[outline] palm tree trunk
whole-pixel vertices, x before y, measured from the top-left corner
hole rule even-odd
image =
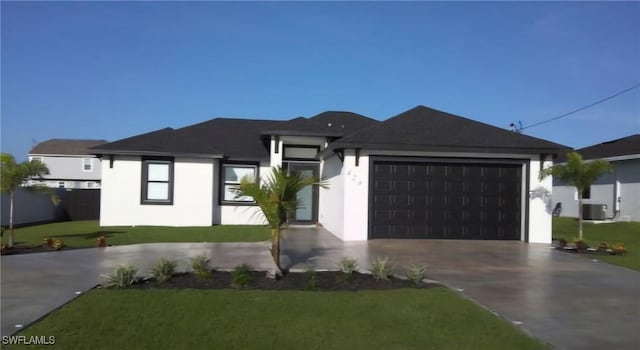
[[[579,224],[579,239],[582,240],[583,238],[583,218],[582,191],[578,189],[578,196],[579,216],[578,220]]]
[[[10,200],[9,221],[9,229],[8,246],[9,248],[13,247],[14,243],[14,233],[13,222],[14,202],[14,192],[10,192]]]
[[[282,270],[280,264],[280,229],[279,227],[277,228],[272,228],[271,231],[272,244],[271,253],[275,263],[278,270],[278,274],[280,275],[282,274]]]

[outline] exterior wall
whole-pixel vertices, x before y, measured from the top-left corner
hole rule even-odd
[[[444,157],[529,159],[529,187],[523,186],[523,209],[528,203],[529,213],[528,225],[529,233],[528,241],[534,243],[551,243],[551,214],[552,210],[550,197],[552,189],[550,177],[539,182],[538,177],[540,166],[539,157],[534,155],[502,154],[446,153],[420,152],[363,151],[360,153],[359,166],[355,167],[355,150],[345,150],[344,162],[342,168],[344,195],[343,218],[349,218],[344,220],[342,233],[333,232],[345,241],[360,240],[368,240],[369,186],[369,169],[370,155],[384,156]],[[523,241],[526,222],[523,215],[522,225]],[[526,167],[523,172],[523,183],[526,184]],[[548,160],[542,165],[550,166],[552,161]],[[329,231],[334,232],[328,227]]]
[[[100,226],[135,225],[164,226],[210,226],[213,221],[213,208],[212,204],[213,192],[213,180],[214,161],[210,159],[200,159],[176,158],[174,164],[174,196],[172,205],[141,205],[141,157],[114,156],[113,168],[110,168],[110,160],[105,158],[102,162],[102,187]]]
[[[552,235],[552,212],[553,208],[551,199],[553,187],[552,186],[552,177],[548,177],[542,180],[538,179],[540,171],[540,158],[536,156],[532,158],[529,164],[529,187],[527,190],[528,195],[525,199],[529,201],[529,228],[529,242],[534,243],[551,243]],[[550,167],[553,163],[551,159],[541,161],[543,168]]]
[[[213,180],[214,187],[216,188],[215,193],[217,194],[214,198],[214,211],[219,211],[219,222],[215,222],[226,225],[263,225],[267,224],[266,218],[264,216],[258,206],[250,205],[237,205],[219,204],[220,200],[219,196],[220,190],[220,185],[219,172],[216,168],[216,172],[215,178],[219,180]],[[263,181],[266,175],[270,173],[271,169],[270,163],[262,162],[259,168],[259,175]],[[217,160],[216,162],[219,167],[219,163]]]
[[[640,221],[640,159],[626,159],[611,162],[613,169],[612,173],[603,175],[591,185],[591,195],[589,199],[583,199],[583,203],[588,204],[603,204],[607,205],[606,216],[612,219],[619,209],[616,219]],[[561,202],[563,209],[560,216],[567,217],[578,217],[578,203],[577,192],[575,188],[560,181],[554,181],[554,189],[553,204]]]
[[[327,182],[328,188],[320,188],[319,193],[319,222],[329,231],[338,237],[343,239],[344,234],[343,230],[344,226],[344,202],[345,198],[344,193],[344,178],[342,162],[337,156],[333,156],[323,161],[321,173],[321,179]]]
[[[59,181],[65,181],[65,188],[99,188],[101,177],[101,163],[99,159],[92,155],[64,155],[58,156],[30,154],[28,159],[31,160],[35,157],[41,157],[44,164],[48,167],[50,174],[43,176],[45,180],[49,179],[52,181],[44,181],[48,187],[59,187]],[[83,171],[83,158],[91,158],[93,166],[92,171]],[[87,182],[93,182],[95,187],[88,187]]]

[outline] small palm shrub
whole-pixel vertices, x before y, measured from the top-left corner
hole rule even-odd
[[[582,239],[578,239],[574,241],[574,242],[576,246],[576,249],[580,252],[586,251],[589,247],[587,243],[583,240]]]
[[[191,267],[194,274],[197,278],[205,279],[211,277],[211,271],[209,267],[210,258],[203,254],[204,255],[199,255],[191,258]]]
[[[136,277],[137,269],[130,265],[122,265],[117,267],[113,273],[101,275],[107,279],[106,286],[109,287],[119,288],[121,289],[128,288],[136,282]]]
[[[104,235],[99,237],[96,240],[96,247],[106,247],[107,245],[106,237]]]
[[[64,246],[64,244],[62,240],[58,239],[56,239],[53,244],[53,248],[56,250],[61,250]]]
[[[317,277],[317,273],[314,267],[310,266],[305,270],[304,274],[305,280],[304,289],[312,291],[312,290],[316,290],[318,287]]]
[[[152,274],[158,283],[164,283],[171,279],[174,273],[177,266],[177,262],[161,258],[159,262],[152,269]]]
[[[52,238],[47,237],[43,238],[43,244],[47,246],[52,247],[54,243],[54,239]]]
[[[356,259],[354,258],[343,257],[338,264],[339,269],[342,273],[338,278],[338,282],[344,282],[348,283],[352,281],[354,277],[354,272],[356,272],[358,268],[358,264]]]
[[[617,255],[621,255],[625,253],[626,251],[623,244],[618,242],[619,243],[615,243],[612,248],[612,254]]]
[[[388,280],[391,273],[392,265],[387,256],[383,259],[378,257],[372,263],[372,268],[371,272],[373,276],[376,280]]]
[[[246,264],[240,264],[242,265],[237,265],[232,273],[232,287],[237,288],[243,288],[247,287],[251,284],[252,280],[252,276],[251,271],[252,271],[252,267]]]
[[[415,286],[419,286],[424,278],[425,272],[426,269],[424,265],[415,265],[413,264],[408,267],[407,275],[406,275],[409,281]]]

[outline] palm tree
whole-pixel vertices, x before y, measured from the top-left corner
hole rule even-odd
[[[28,180],[40,178],[44,175],[49,173],[48,168],[41,162],[37,160],[27,161],[17,164],[15,159],[11,154],[3,153],[0,156],[1,167],[0,180],[0,192],[4,194],[9,194],[10,198],[9,221],[9,235],[7,243],[8,247],[13,247],[14,243],[13,215],[14,211],[14,194],[19,188],[23,188],[29,191],[50,193],[52,202],[57,206],[59,199],[52,191],[42,184],[30,184]]]
[[[288,172],[277,166],[272,168],[271,172],[262,182],[260,178],[254,179],[245,176],[241,181],[240,185],[235,189],[236,196],[247,196],[252,197],[264,215],[271,230],[271,239],[272,243],[271,254],[278,269],[277,275],[282,275],[282,269],[280,263],[280,232],[281,226],[287,221],[287,216],[292,214],[299,205],[297,197],[297,193],[307,186],[316,185],[326,188],[326,184],[321,182],[318,178],[312,177],[303,177],[298,171],[292,171]]]
[[[603,174],[611,171],[611,166],[609,162],[599,159],[584,162],[580,154],[571,151],[567,153],[567,160],[566,164],[558,164],[542,170],[539,177],[542,179],[550,175],[556,177],[560,180],[568,183],[572,185],[576,188],[578,196],[579,220],[579,239],[583,240],[583,207],[582,209],[583,192],[586,188],[590,187],[593,182]]]

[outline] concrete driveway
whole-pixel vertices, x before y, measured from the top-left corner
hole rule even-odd
[[[415,262],[426,265],[428,278],[435,279],[461,292],[465,296],[515,324],[525,331],[560,349],[640,349],[640,272],[599,262],[586,257],[554,250],[547,245],[508,241],[398,240],[376,240],[364,242],[341,242],[326,230],[290,230],[284,236],[283,249],[286,262],[295,269],[312,265],[319,269],[335,269],[336,263],[344,256],[357,258],[361,266],[368,269],[373,258],[388,256],[399,266],[405,267]],[[401,268],[397,273],[405,273]]]
[[[120,264],[130,264],[137,267],[140,275],[148,275],[151,268],[161,257],[179,261],[178,271],[188,271],[189,258],[201,254],[207,254],[211,259],[211,266],[221,269],[231,269],[239,264],[246,263],[259,270],[270,271],[275,267],[269,251],[270,244],[265,242],[256,243],[159,243],[109,247],[102,249],[81,249],[53,252],[6,256],[1,257],[0,301],[1,305],[1,336],[10,335],[20,330],[16,325],[26,326],[73,299],[80,293],[84,292],[103,282],[102,274],[111,272]]]

